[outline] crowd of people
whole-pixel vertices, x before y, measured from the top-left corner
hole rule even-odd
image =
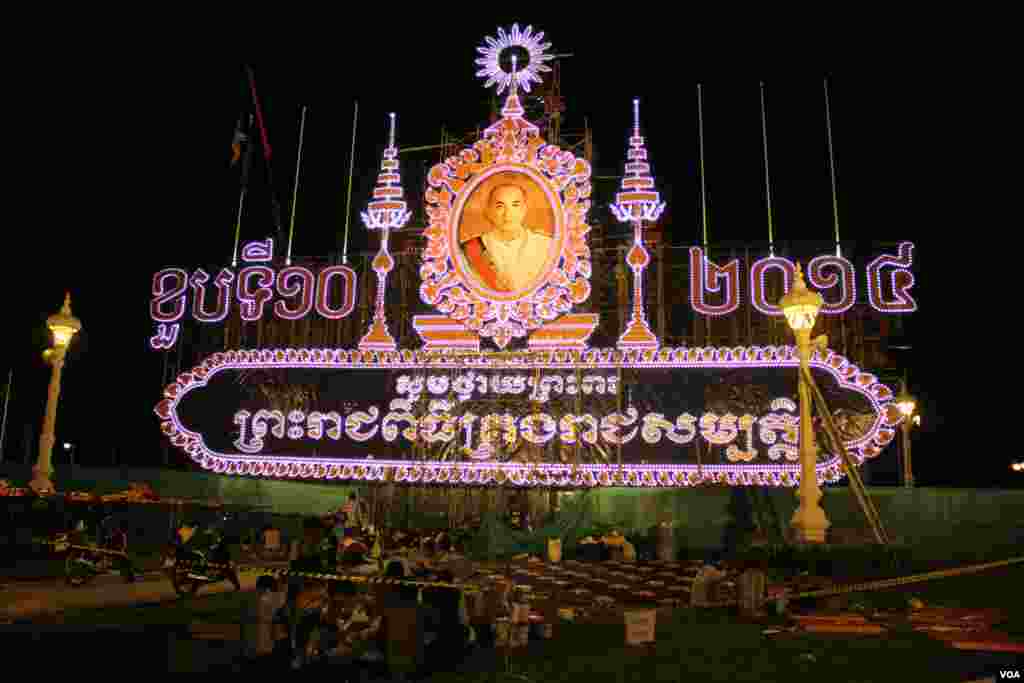
[[[257,595],[248,621],[254,631],[248,639],[250,657],[262,668],[288,662],[293,669],[328,665],[334,662],[380,664],[387,654],[386,632],[388,619],[396,620],[399,614],[412,615],[417,620],[409,638],[419,631],[424,649],[456,657],[472,643],[474,636],[461,592],[454,588],[421,588],[414,584],[370,584],[370,590],[360,590],[353,582],[290,576],[282,582],[271,576],[261,576],[257,584]],[[450,584],[469,567],[462,550],[452,543],[447,532],[418,533],[407,530],[381,530],[370,524],[365,508],[353,494],[335,514],[305,519],[301,537],[289,546],[289,568],[294,572],[424,580]]]

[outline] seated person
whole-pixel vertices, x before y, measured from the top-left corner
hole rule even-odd
[[[127,552],[128,542],[127,534],[121,525],[115,525],[106,537],[104,546],[108,549],[120,552]]]
[[[414,567],[413,574],[417,576],[422,576],[428,574],[433,570],[436,559],[435,547],[433,541],[429,539],[421,543],[418,551],[410,553],[409,558]]]
[[[342,536],[338,545],[339,547],[339,551],[343,553],[347,551],[353,546],[358,546],[355,550],[365,554],[369,551],[365,544],[360,541],[356,538],[353,530],[345,528],[342,532]]]
[[[282,543],[280,530],[267,523],[261,530],[262,550],[265,556],[275,556],[283,554],[285,550]]]
[[[388,570],[395,571],[397,570],[391,570],[391,565],[394,564],[399,566],[402,573],[397,575],[397,578],[401,578],[412,575],[412,564],[408,558],[404,556],[398,555],[387,558],[384,562],[384,569],[383,576],[388,577]]]
[[[350,529],[346,529],[339,545],[339,560],[345,564],[354,564],[357,559],[360,563],[369,553],[369,549],[366,544],[356,538]]]
[[[391,607],[395,608],[406,607],[418,607],[419,588],[414,584],[382,584],[377,592],[378,607]],[[409,577],[402,561],[396,559],[389,562],[385,569],[383,578],[401,580]]]

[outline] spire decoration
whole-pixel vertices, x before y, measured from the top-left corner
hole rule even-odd
[[[394,268],[395,262],[389,251],[389,233],[406,225],[412,214],[404,200],[399,170],[398,151],[395,145],[395,114],[391,112],[388,145],[384,152],[377,184],[367,210],[360,214],[367,230],[381,230],[381,247],[371,264],[378,277],[375,311],[370,328],[359,344],[360,350],[395,350],[397,345],[387,328],[384,306],[387,275]]]
[[[650,261],[650,256],[643,244],[642,234],[644,221],[657,221],[666,207],[655,188],[654,179],[650,172],[646,147],[640,132],[639,115],[639,99],[633,99],[634,119],[633,133],[630,139],[624,178],[621,185],[622,191],[616,194],[616,203],[610,206],[618,221],[632,224],[634,228],[634,242],[625,259],[633,272],[634,282],[632,317],[618,343],[620,349],[658,349],[659,342],[651,330],[646,318],[643,295],[643,272]]]

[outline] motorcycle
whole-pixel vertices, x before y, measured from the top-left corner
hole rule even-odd
[[[222,539],[219,539],[205,551],[192,549],[185,551],[178,551],[175,557],[165,557],[165,565],[174,588],[179,597],[195,596],[200,586],[230,581],[237,591],[241,589],[237,574],[232,564],[228,548]]]
[[[66,551],[65,566],[65,580],[73,587],[81,587],[100,575],[121,574],[127,583],[133,583],[136,577],[126,553],[95,546],[85,546],[73,545],[67,535],[59,535],[55,540],[55,549],[58,553]]]

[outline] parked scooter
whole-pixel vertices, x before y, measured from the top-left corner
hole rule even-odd
[[[68,553],[65,559],[65,577],[68,584],[74,587],[79,587],[88,583],[101,574],[111,574],[120,573],[129,584],[137,580],[131,562],[125,552],[94,546],[73,546],[68,534],[59,534],[55,540],[55,551]]]
[[[168,573],[176,593],[181,597],[197,594],[200,586],[226,581],[230,581],[236,590],[241,590],[240,581],[232,564],[229,550],[223,538],[218,537],[208,549],[200,550],[189,548],[180,550]]]

